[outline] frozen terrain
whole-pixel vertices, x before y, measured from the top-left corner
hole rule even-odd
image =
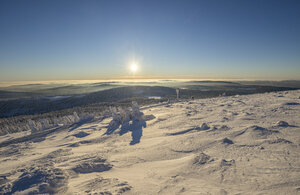
[[[300,194],[300,90],[293,91],[237,96],[231,96],[151,105],[141,109],[144,115],[145,122],[128,121],[120,126],[112,122],[112,118],[100,118],[84,123],[75,124],[70,127],[60,127],[56,129],[51,129],[44,133],[39,132],[31,135],[29,131],[0,136],[0,194],[35,194],[39,193],[52,194],[206,194]]]

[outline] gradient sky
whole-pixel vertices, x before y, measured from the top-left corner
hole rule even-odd
[[[73,0],[0,0],[0,81],[90,79],[129,78],[151,78],[248,79],[300,79],[300,0],[227,0],[169,0],[130,1],[124,0],[117,1]],[[139,68],[135,75],[129,71],[129,65],[133,62],[137,63]]]

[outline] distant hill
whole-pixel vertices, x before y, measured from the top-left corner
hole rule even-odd
[[[70,108],[78,106],[83,106],[96,103],[103,102],[117,102],[128,98],[137,97],[142,97],[147,99],[148,96],[156,96],[165,97],[169,95],[175,96],[176,93],[174,88],[153,86],[155,87],[145,86],[130,86],[126,87],[122,87],[105,90],[91,93],[76,95],[68,96],[54,96],[50,97],[48,96],[29,98],[14,99],[12,100],[0,101],[0,117],[7,117],[19,115],[43,113],[58,110]]]
[[[259,85],[281,87],[287,87],[296,88],[300,89],[300,80],[285,80],[281,81],[241,81],[238,83],[249,85]]]
[[[41,93],[34,95],[34,93],[28,93],[27,94],[26,98],[17,98],[23,96],[27,93],[14,92],[0,91],[0,95],[14,97],[16,98],[14,99],[0,101],[0,118],[22,115],[28,115],[45,113],[59,110],[75,108],[76,107],[89,106],[89,109],[93,110],[93,106],[102,106],[93,104],[99,104],[99,103],[108,105],[125,104],[129,104],[134,98],[139,99],[139,103],[153,103],[153,101],[148,98],[154,96],[162,99],[156,101],[163,101],[169,99],[176,99],[176,87],[152,86],[125,86],[123,87],[117,87],[90,93],[86,93],[54,96],[42,96]],[[240,95],[269,92],[274,91],[291,90],[297,88],[278,87],[255,85],[244,85],[236,83],[223,81],[196,81],[196,83],[191,83],[184,86],[180,87],[180,93],[179,94],[181,99],[200,98],[205,98],[216,97],[222,95],[222,96]],[[220,83],[222,85],[216,85],[216,83]]]
[[[185,83],[190,83],[203,84],[201,83],[206,84],[231,84],[240,85],[239,83],[228,81],[214,81],[207,80],[203,81],[188,81]]]

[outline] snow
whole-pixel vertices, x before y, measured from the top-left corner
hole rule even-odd
[[[71,97],[72,96],[45,96],[44,98],[54,101],[56,101],[64,99]]]
[[[147,96],[148,99],[162,99],[161,96]]]
[[[2,140],[18,138],[19,142],[13,142],[0,148],[0,194],[23,193],[95,194],[205,194],[300,194],[300,188],[300,119],[300,90],[294,91],[237,96],[230,96],[189,101],[180,101],[154,105],[141,108],[134,102],[131,109],[112,108],[113,118],[108,118],[83,121],[75,127],[64,126],[51,133],[29,141],[20,139],[21,134],[11,134],[0,137],[0,145]],[[41,121],[40,125],[47,127],[47,121]],[[79,117],[74,113],[73,120],[78,121]],[[38,124],[29,122],[33,128]],[[113,130],[109,131],[111,125],[115,125]]]

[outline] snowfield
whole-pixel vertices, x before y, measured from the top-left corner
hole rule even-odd
[[[97,119],[83,123],[79,123],[67,128],[61,127],[39,136],[25,132],[0,136],[0,194],[113,194],[222,194],[300,194],[300,90],[290,91],[240,96],[222,97],[153,105],[139,109],[135,106],[134,111],[139,117],[113,115],[115,120],[111,118]],[[3,143],[14,139],[17,141],[6,144]],[[27,136],[26,140],[21,138]]]

